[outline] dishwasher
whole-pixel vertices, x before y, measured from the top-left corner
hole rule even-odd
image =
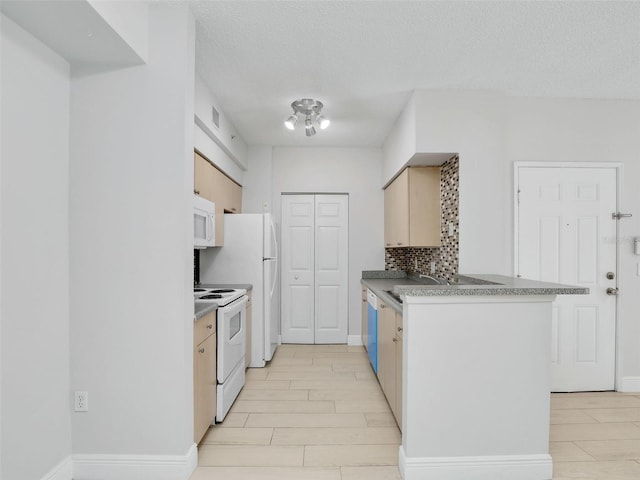
[[[368,330],[367,351],[370,362],[375,372],[377,373],[377,352],[378,338],[377,334],[378,324],[378,297],[369,289],[367,289],[367,324]]]

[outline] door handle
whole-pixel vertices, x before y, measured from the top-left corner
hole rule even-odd
[[[294,277],[295,280],[298,280],[299,278],[298,274],[297,276],[296,274]]]
[[[615,288],[609,287],[611,288],[607,288],[606,293],[607,295],[616,296],[620,293],[619,292],[617,288]]]

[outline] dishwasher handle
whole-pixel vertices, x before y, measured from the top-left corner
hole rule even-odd
[[[369,304],[370,305],[371,305],[373,309],[377,311],[378,309],[378,297],[369,289],[367,289],[367,300]]]

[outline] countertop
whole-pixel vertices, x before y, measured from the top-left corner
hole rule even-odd
[[[217,310],[217,305],[213,304],[205,303],[199,303],[195,302],[195,306],[194,310],[195,320],[199,319],[211,312]],[[231,288],[244,289],[248,291],[252,291],[252,284],[210,284],[206,283],[204,284],[199,284],[196,288]]]
[[[583,294],[590,293],[588,288],[537,281],[501,275],[480,274],[458,275],[458,279],[465,284],[439,285],[427,284],[420,280],[408,277],[405,272],[363,271],[363,276],[361,283],[372,290],[379,298],[398,312],[402,312],[402,304],[385,291],[392,291],[401,297],[412,296],[465,296],[476,295],[480,296],[543,295]]]

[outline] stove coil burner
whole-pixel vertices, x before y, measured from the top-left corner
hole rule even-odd
[[[232,289],[214,289],[210,291],[213,293],[219,294],[226,293],[232,293],[236,290]]]
[[[200,292],[204,292],[208,290],[207,289],[201,288],[195,288],[194,291],[194,293]]]
[[[219,299],[223,298],[223,296],[218,294],[207,294],[209,295],[205,295],[198,298],[203,299],[208,299],[206,300],[213,299]]]

